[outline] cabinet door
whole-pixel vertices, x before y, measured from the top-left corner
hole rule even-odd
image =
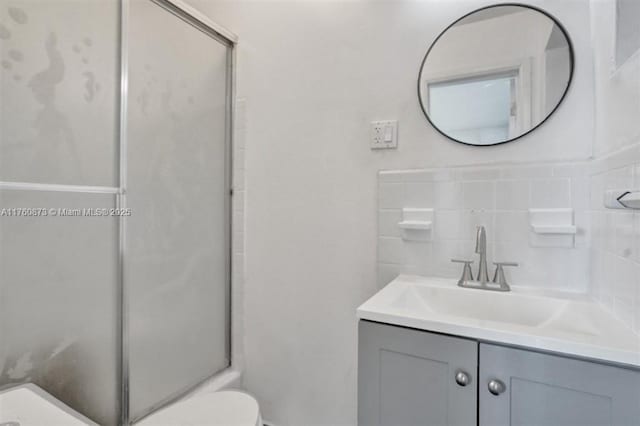
[[[436,426],[453,425],[457,426],[476,425],[477,413],[477,385],[476,381],[478,344],[474,341],[399,327],[361,321],[359,327],[358,421],[360,426]],[[464,371],[471,381],[465,386],[457,384],[455,375]]]
[[[480,379],[479,384],[480,426],[524,425],[549,426],[567,426],[640,425],[640,372],[606,365],[557,356],[487,344],[480,344]],[[505,386],[497,396],[490,392],[488,386],[492,380],[499,380]]]

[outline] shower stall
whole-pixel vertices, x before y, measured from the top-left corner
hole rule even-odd
[[[231,159],[234,37],[178,0],[0,0],[0,389],[32,382],[96,422],[104,425],[131,424],[230,366],[230,235]]]

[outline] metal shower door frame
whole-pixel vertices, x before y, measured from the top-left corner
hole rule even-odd
[[[181,0],[120,0],[120,44],[119,141],[118,145],[119,155],[118,173],[119,183],[117,194],[117,208],[127,208],[127,163],[128,94],[129,14],[131,1],[150,1],[191,25],[227,47],[227,70],[225,121],[225,181],[226,195],[224,200],[225,224],[225,284],[227,315],[227,325],[228,369],[233,363],[233,354],[231,350],[231,316],[232,255],[231,250],[232,212],[231,198],[233,194],[232,158],[235,120],[236,64],[236,50],[238,39],[236,35]],[[118,350],[119,354],[120,408],[120,424],[130,425],[157,410],[175,401],[219,373],[208,376],[186,388],[180,390],[154,405],[137,418],[131,419],[130,412],[129,326],[129,299],[125,279],[126,257],[126,217],[119,215],[118,293],[120,346]]]

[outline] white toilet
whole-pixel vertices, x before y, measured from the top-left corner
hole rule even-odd
[[[234,390],[223,391],[197,394],[166,407],[140,421],[135,425],[160,426],[263,426],[258,403],[253,397],[246,393]],[[0,391],[0,424],[28,426],[44,425],[69,426],[74,425],[81,426],[91,426],[96,424],[84,416],[78,413],[35,385],[27,384]]]
[[[177,402],[153,414],[136,424],[143,426],[173,426],[177,425],[184,426],[263,426],[258,403],[253,397],[246,393],[234,390],[199,394]]]
[[[68,406],[34,384],[23,384],[0,391],[0,425],[39,426],[45,425],[52,426],[98,426],[97,424]]]

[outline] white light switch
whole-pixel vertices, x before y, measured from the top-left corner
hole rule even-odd
[[[370,143],[371,149],[390,149],[397,148],[397,120],[386,120],[384,121],[377,121],[371,122],[371,130]]]

